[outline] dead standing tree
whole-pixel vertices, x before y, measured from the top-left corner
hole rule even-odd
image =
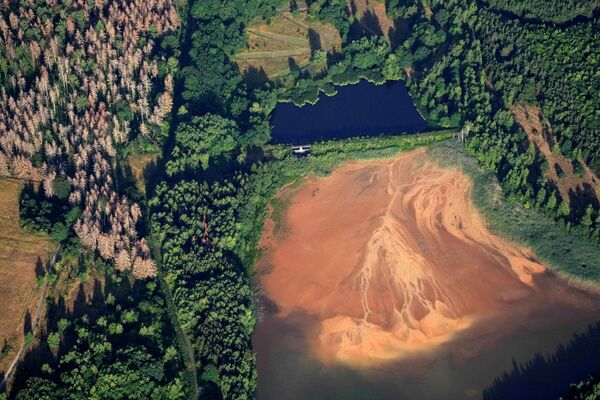
[[[11,4],[0,17],[0,41],[5,44],[5,54],[9,65],[15,65],[0,93],[0,175],[42,181],[46,194],[53,195],[53,182],[59,178],[68,180],[71,186],[70,203],[83,209],[81,219],[75,224],[75,230],[85,244],[98,251],[104,259],[115,260],[119,269],[133,269],[134,274],[141,277],[155,275],[155,267],[144,239],[139,237],[135,226],[139,216],[139,207],[114,191],[112,176],[117,145],[127,142],[131,132],[131,120],[136,116],[141,122],[141,134],[150,134],[159,128],[172,106],[172,78],[168,73],[160,80],[155,44],[156,38],[178,28],[180,22],[171,0],[95,1],[93,6],[85,0],[76,0],[58,5],[52,0],[44,2],[24,2]],[[129,107],[132,117],[126,120],[119,119],[112,111]],[[25,61],[31,68],[19,68]],[[151,98],[157,87],[159,95]]]

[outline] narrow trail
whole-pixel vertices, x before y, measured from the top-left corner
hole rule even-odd
[[[187,357],[186,368],[193,387],[192,394],[192,398],[195,400],[199,399],[202,391],[197,380],[197,368],[195,360],[195,354],[188,336],[182,329],[176,314],[176,309],[171,292],[166,283],[163,276],[159,275],[158,279],[159,279],[161,289],[165,296],[169,317],[177,333],[177,336],[182,340],[185,352],[187,353]],[[160,255],[160,251],[155,249],[156,254]]]
[[[306,47],[307,48],[301,48],[286,50],[262,51],[246,52],[240,53],[234,56],[236,60],[254,60],[286,57],[299,56],[310,54],[310,48]]]

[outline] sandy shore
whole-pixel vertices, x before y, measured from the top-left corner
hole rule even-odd
[[[309,179],[300,189],[288,194],[290,205],[284,216],[282,230],[275,235],[267,228],[262,245],[268,251],[258,264],[266,296],[277,305],[279,316],[285,317],[298,310],[318,319],[319,327],[310,339],[315,354],[325,362],[337,361],[352,365],[372,365],[429,352],[441,345],[461,341],[465,356],[473,355],[491,345],[493,341],[543,317],[544,312],[560,312],[561,305],[593,307],[592,300],[549,275],[528,250],[516,246],[490,233],[470,200],[471,182],[458,171],[441,169],[426,161],[426,150],[416,150],[392,160],[348,163],[327,178]]]

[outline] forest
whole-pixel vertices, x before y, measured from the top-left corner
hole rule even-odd
[[[61,253],[60,265],[49,271],[51,292],[46,301],[47,312],[42,330],[36,337],[25,324],[26,341],[33,349],[24,356],[16,372],[11,398],[48,400],[93,398],[136,399],[188,399],[191,386],[180,351],[176,332],[166,308],[166,300],[157,281],[135,279],[131,273],[122,274],[107,264],[90,250],[85,248],[72,234]]]
[[[525,1],[513,0],[485,0],[493,9],[510,13],[529,20],[534,20],[544,22],[550,22],[562,24],[569,22],[579,17],[591,17],[600,7],[600,3],[596,0],[573,0],[569,1],[549,0],[529,0]]]
[[[343,45],[338,53],[311,52],[311,62],[326,66],[315,72],[294,64],[283,78],[250,85],[232,58],[246,46],[246,26],[257,20],[269,21],[288,5],[286,1],[248,0],[80,1],[25,0],[2,4],[0,60],[0,175],[28,182],[19,199],[21,224],[27,230],[48,236],[61,245],[61,270],[49,271],[56,296],[47,298],[47,323],[36,335],[28,332],[28,353],[7,397],[12,399],[113,398],[173,399],[188,398],[243,399],[254,398],[257,374],[251,336],[260,313],[253,277],[256,248],[270,199],[281,186],[308,173],[326,174],[345,159],[379,157],[463,134],[465,151],[500,182],[507,204],[518,204],[552,227],[542,238],[530,230],[513,231],[515,239],[533,244],[578,280],[598,279],[598,268],[580,268],[586,253],[567,261],[550,246],[579,246],[586,251],[600,242],[600,184],[592,178],[600,173],[600,76],[597,72],[600,59],[599,1],[511,0],[386,0],[386,10],[399,32],[388,36],[356,29],[360,17],[351,13],[345,0],[309,0],[308,18],[332,24],[339,32]],[[432,132],[424,135],[317,143],[308,158],[289,157],[286,148],[270,145],[270,118],[277,102],[315,103],[321,92],[332,95],[336,86],[355,83],[362,79],[380,84],[403,79]],[[127,166],[128,154],[156,154],[160,155],[144,194],[138,190]],[[75,287],[82,285],[72,306],[63,286]],[[498,216],[497,224],[511,229],[511,216]],[[580,384],[581,393],[598,381],[593,377]]]

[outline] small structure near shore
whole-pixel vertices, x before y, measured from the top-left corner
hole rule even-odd
[[[307,145],[292,146],[291,149],[292,153],[298,155],[303,155],[309,153],[311,149],[311,145]]]

